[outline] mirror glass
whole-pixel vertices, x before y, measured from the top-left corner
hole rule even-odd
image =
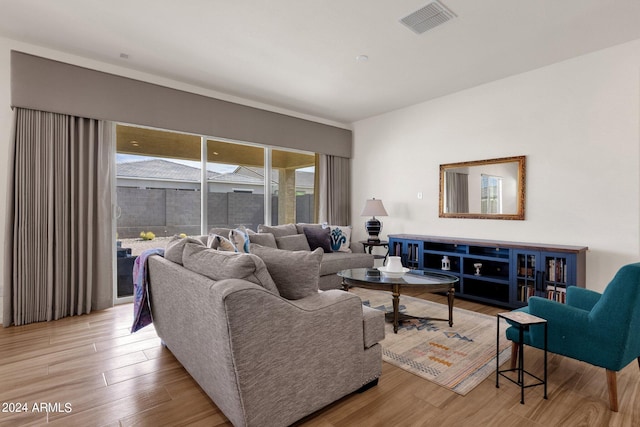
[[[459,218],[499,219],[524,220],[525,192],[525,156],[512,157],[445,164],[440,165],[440,196],[439,201],[440,217]]]

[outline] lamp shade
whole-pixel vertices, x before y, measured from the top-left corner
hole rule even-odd
[[[388,216],[388,215],[383,205],[382,200],[373,198],[366,200],[365,205],[362,211],[361,216],[373,216],[371,217],[380,216]]]

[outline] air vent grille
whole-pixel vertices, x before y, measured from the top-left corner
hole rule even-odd
[[[401,19],[400,22],[406,26],[417,34],[421,34],[456,17],[457,16],[437,0],[428,4],[422,8]]]

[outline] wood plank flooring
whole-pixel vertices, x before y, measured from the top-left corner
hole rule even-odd
[[[88,315],[18,327],[0,328],[0,426],[128,426],[132,425],[155,426],[229,426],[229,422],[180,365],[169,351],[161,346],[153,327],[147,327],[134,334],[129,333],[132,317],[132,305],[128,304]],[[632,363],[618,374],[619,413],[609,411],[605,371],[584,363],[550,354],[548,400],[543,400],[541,386],[526,390],[524,406],[519,403],[519,388],[503,379],[500,388],[496,389],[493,375],[466,396],[461,396],[386,363],[378,386],[363,393],[350,395],[297,423],[298,426],[519,426],[640,426],[640,371],[637,363]],[[542,351],[526,348],[527,369],[542,373]],[[505,310],[457,299],[456,306],[492,315]],[[413,295],[446,304],[445,296],[429,294]],[[26,412],[16,412],[26,407]]]

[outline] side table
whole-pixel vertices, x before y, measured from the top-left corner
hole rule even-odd
[[[547,399],[547,320],[524,312],[514,311],[497,314],[497,330],[496,353],[496,388],[499,388],[499,375],[520,386],[521,398],[520,404],[524,404],[524,389],[540,385],[544,385],[544,399]],[[523,333],[525,327],[538,324],[544,324],[544,380],[537,377],[524,369],[524,354]],[[499,370],[499,361],[500,318],[510,321],[519,329],[519,347],[518,352],[520,356],[518,362],[518,366],[514,369],[509,369]],[[525,386],[525,374],[538,381]],[[515,371],[517,374],[517,381],[504,374]]]
[[[387,258],[389,254],[389,242],[382,240],[377,241],[369,240],[359,241],[359,243],[363,244],[366,253],[368,248],[368,254],[372,254],[372,249],[375,247],[382,247],[386,249],[385,255],[380,255],[374,254],[374,259],[383,259],[383,265],[385,265]]]

